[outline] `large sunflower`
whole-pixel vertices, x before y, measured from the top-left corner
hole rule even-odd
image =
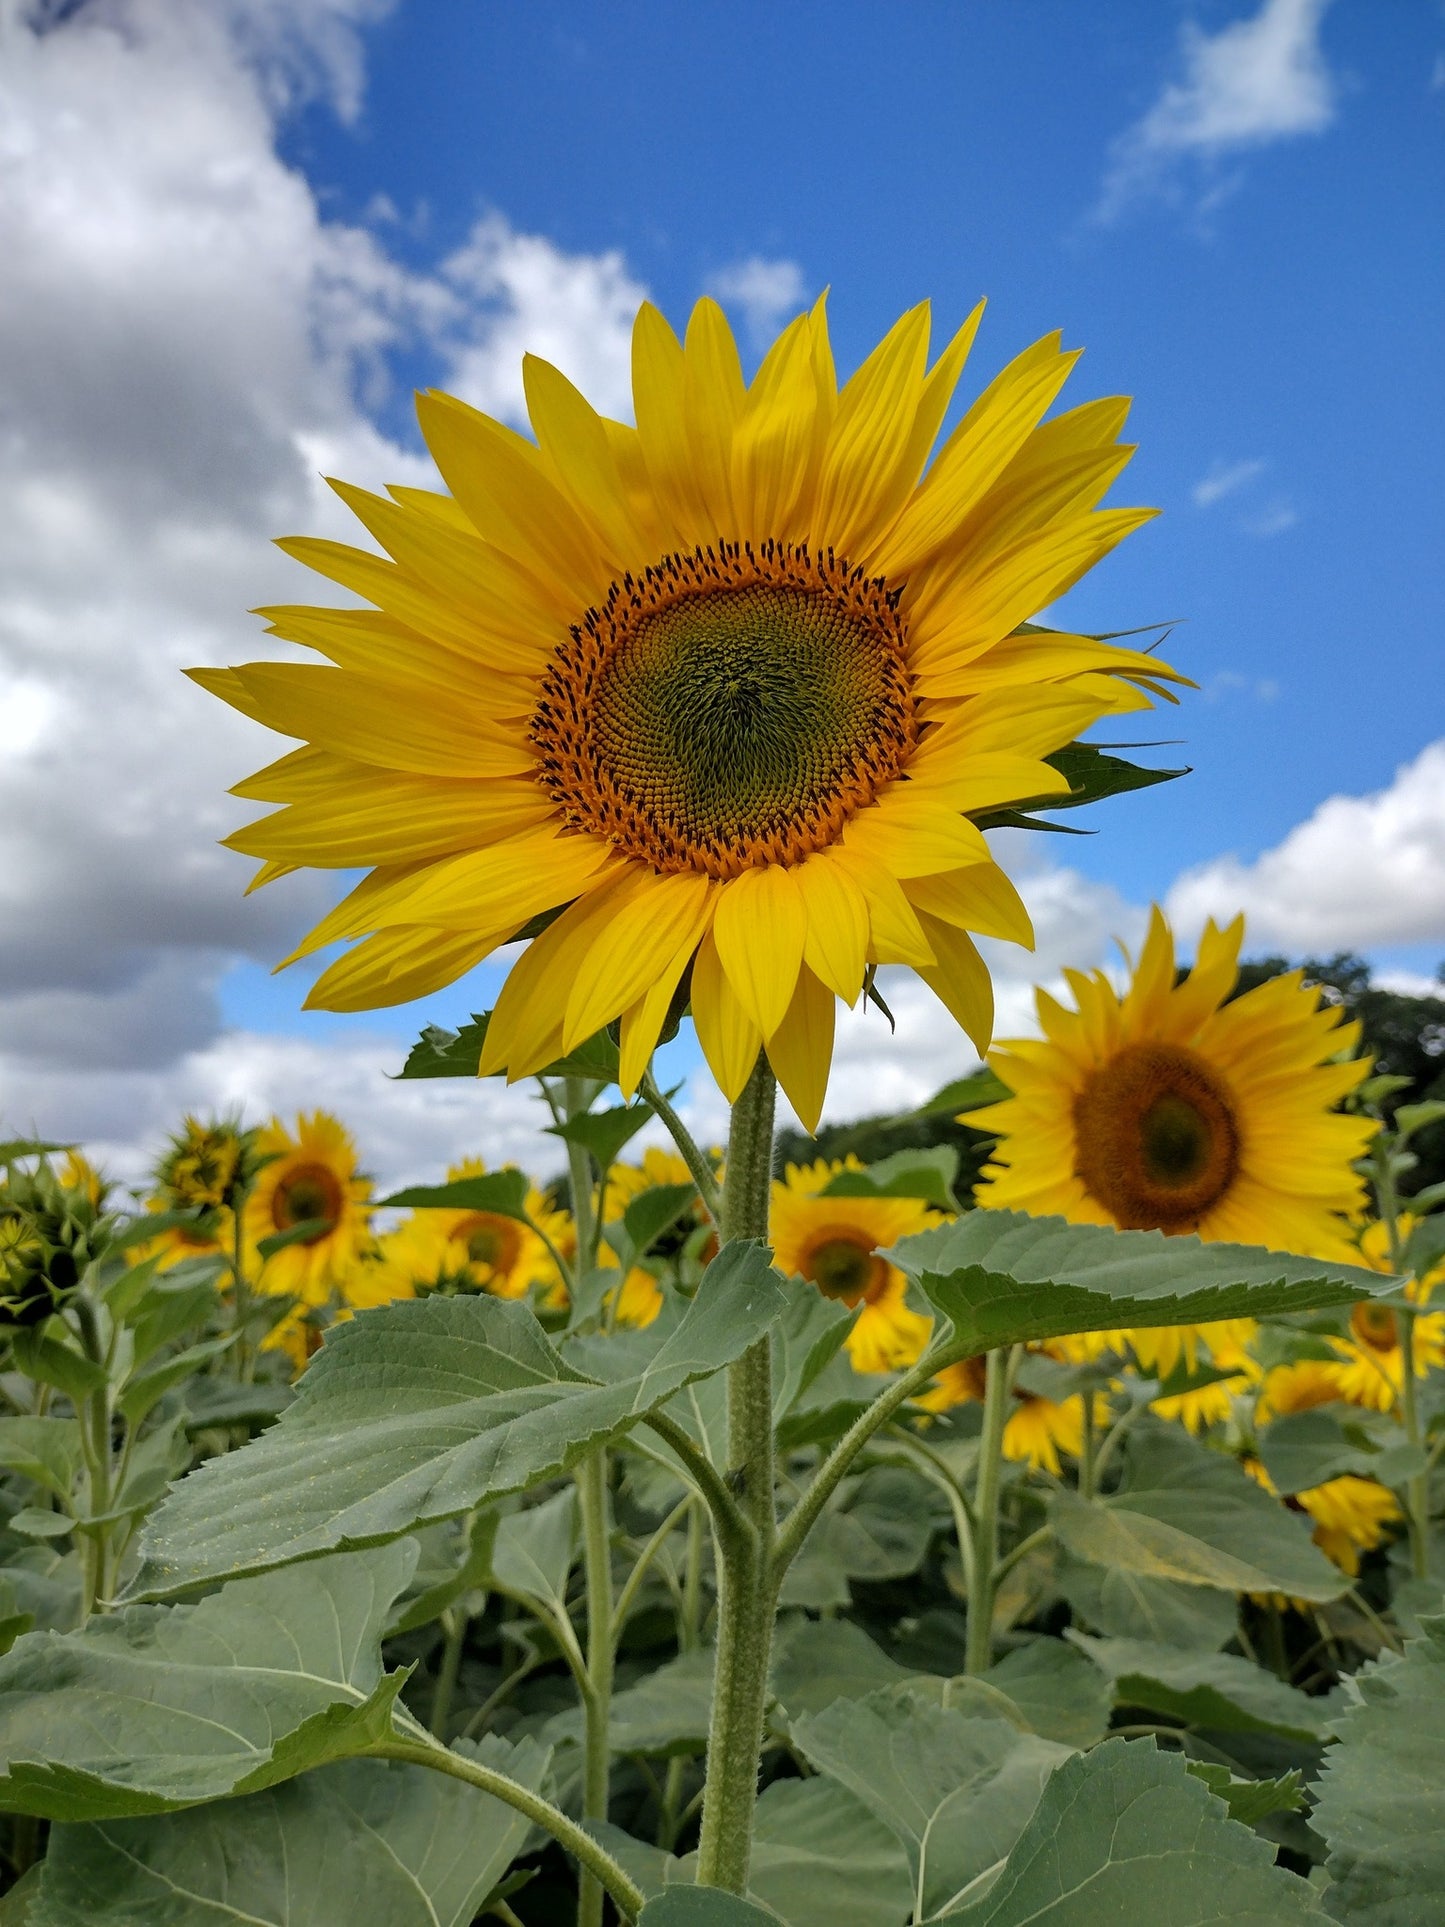
[[[903,1273],[883,1256],[881,1251],[937,1222],[937,1216],[919,1199],[821,1196],[830,1179],[845,1168],[845,1161],[820,1161],[804,1167],[790,1165],[771,1188],[770,1231],[776,1267],[785,1275],[796,1275],[815,1285],[822,1294],[859,1312],[845,1343],[857,1372],[881,1373],[912,1364],[920,1356],[931,1329],[931,1320],[906,1305],[907,1282]]]
[[[1207,925],[1193,970],[1178,978],[1171,931],[1156,907],[1133,980],[1122,998],[1101,973],[1066,972],[1078,1008],[1069,1011],[1043,990],[1035,993],[1043,1040],[1011,1040],[990,1054],[990,1064],[1012,1093],[1008,1100],[964,1115],[964,1121],[1001,1134],[978,1194],[979,1204],[1063,1215],[1071,1221],[1196,1234],[1205,1240],[1231,1240],[1347,1262],[1355,1258],[1345,1219],[1362,1205],[1363,1183],[1351,1166],[1377,1127],[1368,1119],[1332,1114],[1331,1107],[1366,1076],[1369,1060],[1350,1057],[1360,1033],[1295,972],[1272,979],[1232,1001],[1244,925],[1240,917],[1223,930]]]
[[[323,1111],[299,1114],[294,1135],[276,1118],[257,1135],[256,1152],[264,1162],[245,1206],[244,1229],[251,1252],[251,1276],[266,1292],[294,1294],[307,1306],[322,1306],[370,1243],[368,1205],[372,1183],[358,1172],[355,1142],[340,1121]],[[266,1239],[312,1221],[319,1227],[307,1236],[274,1252],[262,1265],[256,1248]]]
[[[762,1044],[800,1116],[817,1120],[831,1059],[835,997],[856,1001],[871,964],[915,967],[982,1049],[993,1023],[989,978],[968,931],[1031,943],[1029,918],[971,816],[1067,792],[1066,779],[1043,760],[1104,714],[1140,708],[1175,674],[1151,655],[1027,624],[1153,511],[1096,507],[1133,450],[1118,443],[1128,403],[1106,398],[1043,422],[1075,360],[1052,335],[1024,352],[983,391],[926,468],[976,327],[977,311],[929,367],[927,304],[906,313],[840,391],[821,303],[782,332],[749,385],[721,310],[702,300],[681,343],[652,306],[639,311],[632,344],[636,427],[601,418],[553,366],[529,356],[523,370],[534,441],[442,393],[419,397],[421,428],[450,494],[396,487],[388,499],[334,484],[386,555],[309,538],[281,546],[373,607],[265,609],[273,633],[327,659],[192,672],[209,690],[302,744],[237,789],[279,809],[228,840],[262,861],[261,882],[300,866],[373,869],[294,953],[364,939],[323,973],[308,1002],[343,1011],[400,1003],[440,988],[519,935],[530,937],[492,1013],[481,1068],[521,1078],[620,1018],[623,1089],[634,1089],[678,995],[688,994],[703,1051],[726,1096],[739,1094]]]

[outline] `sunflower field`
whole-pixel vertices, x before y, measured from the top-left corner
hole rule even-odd
[[[1337,998],[1300,970],[1241,981],[1242,921],[1206,928],[1186,969],[1160,911],[1124,976],[1067,971],[1065,996],[1037,992],[1038,1036],[993,1042],[993,987],[975,936],[1031,944],[1029,915],[986,835],[1165,780],[1085,732],[1187,698],[1188,678],[1134,638],[1069,634],[1036,619],[1151,512],[1098,506],[1129,458],[1120,399],[1052,411],[1075,359],[1049,336],[980,388],[935,451],[979,316],[930,359],[928,309],[913,309],[840,385],[821,303],[784,330],[749,383],[720,310],[700,302],[682,339],[648,306],[634,331],[635,426],[601,418],[548,363],[526,359],[531,439],[442,394],[419,399],[442,490],[337,488],[378,549],[301,537],[283,546],[366,606],[266,608],[270,634],[315,656],[195,671],[196,680],[292,744],[235,792],[271,809],[228,840],[271,880],[303,866],[352,873],[351,887],[294,954],[331,953],[308,1001],[345,1012],[409,1003],[517,945],[495,1009],[421,1034],[400,1075],[474,1081],[479,1127],[497,1079],[530,1080],[557,1146],[553,1169],[487,1168],[464,1145],[436,1181],[378,1196],[344,1121],[185,1117],[141,1191],[122,1195],[76,1146],[18,1137],[0,1145],[0,1810],[6,1871],[0,1927],[466,1927],[478,1921],[655,1927],[1056,1927],[1445,1922],[1445,1308],[1445,1192],[1416,1156],[1445,1109],[1378,1068]],[[823,1112],[838,1003],[885,1002],[881,967],[915,970],[987,1064],[921,1108],[915,1146],[879,1158],[776,1155],[776,1090],[811,1132]],[[696,1143],[653,1061],[685,1024],[732,1111],[725,1145]],[[986,1134],[976,1180],[930,1119]]]

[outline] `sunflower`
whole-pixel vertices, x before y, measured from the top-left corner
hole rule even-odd
[[[1386,1225],[1380,1219],[1371,1219],[1360,1228],[1358,1237],[1359,1259],[1368,1267],[1387,1275],[1393,1275],[1397,1267],[1392,1262],[1390,1237]],[[1428,1301],[1436,1287],[1445,1282],[1445,1258],[1426,1270],[1423,1278],[1406,1280],[1405,1291],[1410,1298],[1422,1304]],[[1412,1212],[1401,1211],[1396,1224],[1396,1241],[1403,1250],[1420,1220]]]
[[[1347,1336],[1329,1340],[1342,1361],[1334,1370],[1338,1398],[1383,1413],[1392,1410],[1398,1402],[1404,1380],[1404,1358],[1399,1321],[1405,1315],[1378,1301],[1365,1300],[1352,1307]],[[1433,1367],[1445,1362],[1445,1313],[1415,1314],[1413,1336],[1414,1374],[1423,1378]]]
[[[1175,1327],[1134,1329],[1122,1334],[1143,1371],[1164,1381],[1182,1369],[1191,1376],[1204,1366],[1230,1372],[1233,1377],[1153,1400],[1150,1408],[1164,1418],[1182,1423],[1195,1435],[1211,1424],[1221,1423],[1232,1414],[1232,1394],[1244,1388],[1239,1383],[1257,1381],[1261,1370],[1247,1348],[1257,1331],[1257,1323],[1249,1318]]]
[[[322,974],[307,1002],[337,1011],[376,1008],[436,991],[518,936],[529,937],[492,1013],[480,1069],[523,1078],[617,1019],[624,1092],[635,1089],[677,997],[688,996],[703,1051],[726,1096],[738,1096],[762,1046],[803,1121],[817,1121],[831,1061],[835,998],[855,1002],[871,965],[912,965],[981,1048],[992,1029],[992,989],[969,931],[1030,944],[1030,920],[971,816],[1066,794],[1068,781],[1045,760],[1103,715],[1142,708],[1179,675],[1150,655],[1028,623],[1154,511],[1096,508],[1133,450],[1118,441],[1128,403],[1101,399],[1044,422],[1076,358],[1052,335],[1025,351],[986,388],[928,463],[982,309],[928,366],[928,305],[910,310],[839,390],[822,303],[784,329],[749,385],[721,310],[700,301],[681,343],[651,305],[638,312],[633,341],[635,427],[600,417],[554,367],[529,355],[523,375],[534,441],[442,393],[419,396],[420,427],[450,494],[395,487],[389,499],[333,484],[386,555],[313,538],[282,542],[285,551],[373,606],[263,609],[273,633],[326,659],[192,672],[206,688],[301,745],[237,789],[279,809],[228,839],[261,862],[260,883],[301,866],[372,869],[294,954],[364,939]]]
[[[1343,1220],[1362,1203],[1363,1183],[1351,1166],[1377,1127],[1368,1119],[1331,1114],[1331,1107],[1367,1076],[1368,1060],[1349,1057],[1360,1032],[1293,971],[1228,1002],[1237,978],[1244,919],[1205,929],[1194,968],[1177,980],[1172,934],[1156,907],[1137,968],[1122,998],[1101,974],[1066,973],[1078,1007],[1069,1011],[1043,990],[1035,993],[1043,1040],[1009,1040],[988,1061],[1012,1093],[1007,1101],[963,1115],[963,1121],[1001,1134],[977,1202],[1127,1229],[1149,1228],[1253,1244],[1346,1262],[1354,1257]]]
[[[1003,1457],[1060,1476],[1063,1453],[1078,1459],[1082,1455],[1085,1415],[1084,1394],[1073,1394],[1059,1401],[1015,1387],[1011,1395],[1012,1407],[1002,1435]],[[986,1358],[980,1355],[944,1368],[915,1402],[927,1410],[941,1412],[963,1403],[983,1400],[986,1387]],[[1080,1363],[1079,1351],[1066,1341],[1030,1348],[1066,1362]],[[1097,1393],[1091,1393],[1094,1425],[1107,1417],[1107,1405]]]
[[[1338,1365],[1328,1360],[1305,1359],[1275,1366],[1266,1373],[1260,1386],[1255,1405],[1255,1423],[1264,1424],[1277,1418],[1313,1409],[1341,1399]]]
[[[800,1166],[789,1165],[771,1189],[770,1230],[775,1265],[785,1275],[796,1275],[815,1285],[824,1296],[859,1310],[846,1342],[854,1368],[861,1373],[882,1373],[916,1362],[930,1333],[931,1320],[907,1307],[905,1275],[881,1255],[881,1250],[939,1221],[922,1200],[819,1195],[832,1178],[846,1168],[860,1168],[855,1159]]]
[[[298,1116],[294,1135],[276,1118],[257,1135],[256,1154],[265,1159],[245,1207],[244,1228],[251,1255],[252,1278],[267,1292],[293,1294],[310,1306],[321,1306],[369,1245],[370,1180],[359,1174],[354,1141],[339,1120],[320,1110]],[[262,1264],[256,1247],[265,1239],[315,1219],[320,1227],[308,1236],[281,1248]]]
[[[81,1193],[96,1213],[103,1209],[111,1189],[110,1180],[81,1152],[73,1148],[66,1151],[59,1168],[59,1182],[64,1189]]]
[[[381,1242],[384,1261],[408,1273],[413,1283],[426,1289],[453,1292],[483,1291],[505,1298],[521,1298],[535,1287],[546,1293],[558,1283],[557,1267],[544,1237],[531,1227],[538,1224],[554,1244],[568,1233],[570,1218],[552,1209],[536,1186],[529,1186],[524,1205],[531,1223],[497,1213],[460,1208],[420,1209]],[[447,1169],[448,1182],[486,1174],[483,1161],[471,1157]]]
[[[1358,1576],[1361,1552],[1375,1549],[1389,1537],[1388,1528],[1405,1517],[1395,1495],[1374,1480],[1354,1475],[1343,1475],[1290,1495],[1285,1503],[1291,1510],[1304,1512],[1314,1522],[1313,1541],[1349,1577]],[[1275,1485],[1260,1460],[1250,1454],[1240,1461],[1243,1469],[1270,1494],[1278,1496]],[[1251,1595],[1262,1601],[1309,1612],[1309,1604],[1280,1595]]]

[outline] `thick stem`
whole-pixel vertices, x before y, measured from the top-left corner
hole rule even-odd
[[[582,1520],[587,1609],[587,1675],[591,1687],[584,1704],[585,1740],[583,1786],[583,1822],[607,1823],[610,1791],[610,1715],[614,1662],[613,1602],[606,1451],[600,1448],[585,1459],[576,1474]],[[578,1927],[601,1927],[603,1916],[603,1887],[596,1875],[584,1866],[579,1887]]]
[[[736,1493],[748,1530],[718,1535],[718,1642],[697,1881],[740,1894],[746,1890],[767,1695],[767,1682],[777,1591],[772,1569],[775,1522],[771,1336],[752,1346],[728,1372],[729,1484]],[[775,1079],[762,1053],[732,1112],[721,1228],[722,1239],[766,1239],[771,1173]]]
[[[1415,1312],[1402,1309],[1395,1313],[1400,1322],[1402,1380],[1400,1398],[1401,1416],[1409,1443],[1418,1451],[1424,1450],[1416,1378],[1414,1341]],[[1428,1574],[1429,1483],[1428,1469],[1423,1469],[1407,1480],[1404,1495],[1413,1576],[1422,1579]]]
[[[522,1813],[558,1841],[605,1889],[625,1921],[634,1921],[644,1905],[644,1895],[618,1863],[593,1838],[544,1797],[479,1762],[440,1745],[419,1728],[413,1738],[384,1741],[372,1750],[375,1757],[391,1758],[440,1771],[476,1787]]]
[[[72,1300],[86,1356],[106,1374],[103,1385],[86,1397],[81,1415],[86,1473],[86,1519],[100,1519],[110,1511],[114,1487],[111,1436],[113,1411],[107,1352],[94,1306],[82,1291]],[[83,1534],[81,1624],[85,1622],[110,1593],[110,1527],[97,1525]]]
[[[974,1510],[975,1518],[973,1581],[968,1600],[965,1672],[975,1675],[986,1671],[992,1659],[992,1621],[998,1561],[998,1506],[1001,1478],[1003,1433],[1007,1422],[1013,1367],[1012,1355],[996,1349],[987,1354],[984,1408]]]

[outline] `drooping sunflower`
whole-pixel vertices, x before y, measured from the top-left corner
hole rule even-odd
[[[275,1118],[257,1135],[257,1156],[265,1159],[245,1206],[244,1229],[251,1256],[252,1281],[268,1292],[294,1294],[306,1305],[321,1306],[369,1244],[370,1180],[359,1173],[355,1143],[338,1119],[320,1110],[298,1115],[294,1134]],[[256,1248],[267,1238],[314,1220],[320,1227],[306,1237],[281,1248],[262,1264]]]
[[[961,1120],[1001,1134],[977,1202],[1127,1229],[1149,1228],[1259,1245],[1348,1263],[1355,1257],[1345,1222],[1362,1204],[1363,1183],[1352,1167],[1376,1128],[1369,1119],[1333,1114],[1330,1108],[1367,1076],[1369,1060],[1350,1056],[1360,1031],[1295,972],[1270,980],[1232,1001],[1244,926],[1240,917],[1223,930],[1207,925],[1192,970],[1177,981],[1172,933],[1156,907],[1139,963],[1122,998],[1101,973],[1066,972],[1077,1006],[1069,1011],[1042,989],[1035,993],[1043,1039],[1009,1041],[990,1054],[989,1063],[1013,1094],[1001,1103],[965,1114]]]
[[[932,1322],[906,1305],[906,1276],[881,1255],[882,1249],[939,1221],[921,1199],[821,1196],[826,1184],[853,1159],[789,1167],[771,1189],[770,1234],[776,1267],[785,1275],[796,1275],[815,1285],[823,1295],[860,1312],[845,1342],[855,1369],[863,1374],[887,1372],[914,1363],[923,1351]]]
[[[522,1078],[611,1021],[620,1019],[623,1090],[635,1088],[676,997],[687,994],[703,1051],[726,1096],[738,1095],[762,1045],[801,1118],[817,1121],[831,1058],[835,998],[856,1001],[870,965],[912,965],[982,1049],[993,1024],[989,976],[968,932],[1031,943],[1029,918],[971,816],[1066,793],[1068,782],[1045,760],[1102,715],[1145,707],[1177,674],[1150,655],[1028,623],[1154,511],[1096,507],[1133,451],[1118,441],[1128,403],[1101,399],[1044,422],[1077,356],[1046,337],[991,382],[929,461],[982,311],[974,313],[929,367],[927,304],[908,312],[840,390],[822,303],[784,329],[749,384],[721,310],[702,300],[681,343],[652,306],[640,309],[633,338],[634,427],[601,417],[553,366],[528,356],[523,371],[533,440],[439,392],[419,397],[420,427],[450,493],[395,487],[388,498],[333,484],[386,555],[318,539],[281,546],[372,606],[266,608],[272,634],[318,651],[324,663],[265,662],[193,674],[243,712],[303,744],[236,789],[279,809],[228,840],[262,862],[261,883],[300,866],[372,869],[294,954],[363,939],[320,977],[307,1002],[344,1011],[401,1003],[446,985],[519,934],[530,938],[493,1011],[480,1068]]]

